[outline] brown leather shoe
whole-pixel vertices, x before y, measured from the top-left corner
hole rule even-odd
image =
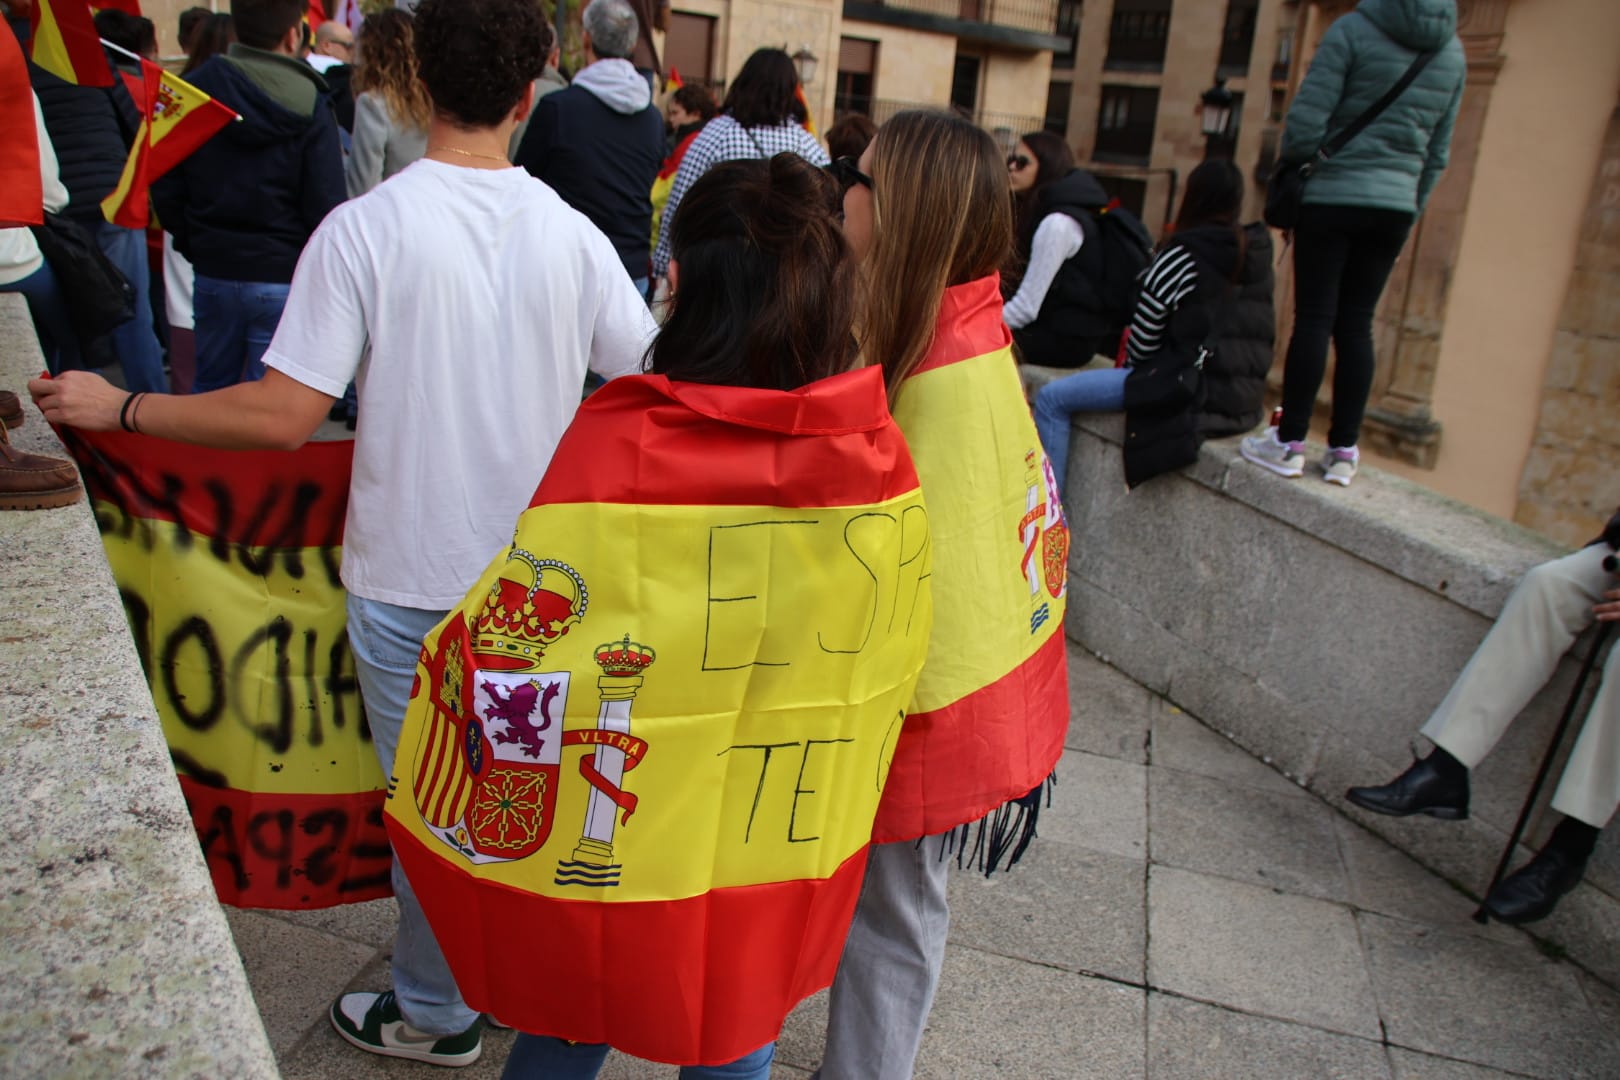
[[[24,452],[12,446],[6,426],[0,424],[0,509],[28,510],[68,506],[78,501],[82,493],[77,470],[70,461]]]
[[[24,419],[23,407],[20,399],[16,393],[9,391],[0,391],[0,424],[7,428],[16,428],[22,426]]]

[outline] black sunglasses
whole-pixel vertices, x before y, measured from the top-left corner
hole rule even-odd
[[[1020,154],[1012,154],[1007,157],[1006,161],[1010,170],[1015,171],[1021,171],[1026,168],[1031,164],[1031,160],[1028,156]]]
[[[856,159],[846,156],[833,160],[826,170],[845,190],[857,183],[870,190],[873,189],[873,179],[858,169]]]

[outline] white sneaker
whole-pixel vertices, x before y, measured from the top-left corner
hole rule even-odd
[[[1324,481],[1348,487],[1358,471],[1359,453],[1356,447],[1347,448],[1330,448],[1323,461]]]
[[[1282,442],[1277,439],[1277,427],[1271,426],[1261,435],[1246,437],[1240,443],[1240,453],[1246,459],[1281,476],[1292,478],[1302,476],[1304,467],[1304,442]]]

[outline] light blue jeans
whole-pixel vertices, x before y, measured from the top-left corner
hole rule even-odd
[[[1103,368],[1084,370],[1049,383],[1038,392],[1034,406],[1034,420],[1041,443],[1052,465],[1059,492],[1066,493],[1066,469],[1073,413],[1122,411],[1124,407],[1124,384],[1128,368]]]
[[[193,306],[194,310],[196,369],[192,392],[200,393],[264,377],[263,358],[279,322],[290,288],[287,284],[232,281],[207,277],[199,273],[195,276]]]
[[[365,709],[376,750],[385,776],[391,775],[422,641],[447,612],[413,609],[349,595],[347,602],[347,628]],[[400,911],[392,962],[393,986],[401,1012],[408,1023],[422,1032],[445,1035],[463,1032],[480,1017],[465,1004],[407,878],[395,860],[391,879]]]
[[[572,1043],[558,1038],[520,1033],[516,1038],[502,1074],[502,1080],[591,1080],[596,1077],[610,1049],[607,1044]],[[682,1066],[679,1071],[680,1080],[768,1080],[776,1044],[773,1042],[728,1064],[709,1066]]]
[[[120,227],[102,220],[94,226],[98,246],[131,283],[135,292],[134,317],[113,329],[110,335],[114,351],[120,364],[128,392],[168,392],[168,381],[163,370],[162,351],[154,327],[150,293],[150,272],[144,231]]]

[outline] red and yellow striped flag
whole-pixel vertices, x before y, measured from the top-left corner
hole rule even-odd
[[[310,909],[389,895],[391,859],[382,817],[384,779],[363,713],[345,629],[345,595],[338,578],[353,443],[312,443],[292,453],[210,451],[144,436],[57,429],[81,467],[188,806],[221,902],[242,907]]]
[[[508,549],[425,643],[386,808],[391,838],[467,1002],[525,1031],[611,1045],[644,1058],[680,1064],[729,1062],[773,1039],[797,1002],[831,982],[858,895],[873,818],[905,704],[911,699],[931,623],[930,532],[911,459],[887,409],[880,371],[866,368],[789,393],[676,383],[655,375],[614,379],[580,407]]]
[[[82,0],[34,0],[29,16],[31,28],[31,57],[36,64],[65,81],[87,87],[107,87],[113,85],[112,69],[104,53],[87,4]]]
[[[141,101],[143,118],[117,186],[100,203],[107,221],[128,228],[145,229],[150,221],[149,184],[179,163],[228,123],[238,118],[236,113],[197,88],[148,61],[142,60]]]
[[[876,823],[874,842],[913,840],[978,820],[1007,801],[1030,793],[1051,773],[1062,751],[1069,719],[1064,621],[1069,533],[1052,472],[1039,443],[1011,352],[1011,337],[1003,321],[999,278],[992,276],[946,290],[934,342],[896,399],[895,416],[909,443],[928,502],[933,541],[936,622],[927,661],[898,746]]]

